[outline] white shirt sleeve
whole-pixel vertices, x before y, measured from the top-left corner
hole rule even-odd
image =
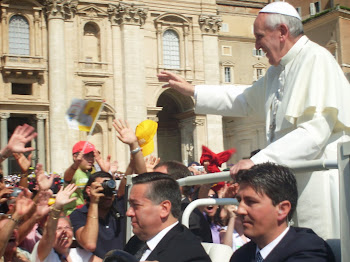
[[[322,153],[321,151],[324,147],[332,133],[334,127],[337,120],[337,115],[336,110],[329,109],[321,113],[312,113],[306,114],[299,118],[297,122],[297,128],[269,145],[250,159],[256,164],[267,162],[273,162],[281,164],[286,164],[286,162],[305,160],[312,160]]]

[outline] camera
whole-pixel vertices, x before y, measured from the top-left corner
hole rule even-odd
[[[108,196],[112,196],[112,195],[116,194],[116,182],[112,179],[108,180],[106,180],[101,183],[102,187],[103,187],[103,191],[104,195]]]

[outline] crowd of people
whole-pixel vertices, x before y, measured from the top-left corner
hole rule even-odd
[[[198,112],[237,116],[259,115],[266,119],[268,147],[254,153],[250,159],[241,160],[230,168],[232,180],[215,184],[191,186],[179,186],[176,179],[220,171],[218,167],[234,153],[233,148],[216,155],[204,146],[201,164],[194,163],[187,167],[176,161],[163,161],[153,156],[144,159],[141,145],[133,129],[123,120],[113,120],[118,139],[130,148],[130,163],[125,171],[120,172],[116,161],[112,162],[109,156],[104,160],[95,146],[87,141],[78,141],[72,148],[72,163],[66,170],[62,178],[46,173],[41,164],[37,164],[33,176],[29,176],[31,161],[25,154],[34,148],[24,146],[37,136],[33,127],[26,124],[17,127],[6,145],[0,152],[1,162],[13,154],[23,174],[19,177],[0,177],[0,207],[2,214],[0,222],[0,257],[4,261],[101,261],[107,256],[106,261],[117,261],[117,257],[127,257],[127,261],[189,262],[198,261],[212,261],[200,242],[224,244],[232,248],[233,254],[229,261],[335,261],[334,255],[325,241],[310,229],[290,226],[293,214],[297,211],[298,225],[314,225],[323,238],[339,238],[339,211],[336,207],[338,189],[320,191],[328,201],[321,201],[313,196],[305,201],[311,191],[327,181],[338,181],[332,172],[315,180],[311,174],[296,177],[289,168],[282,166],[292,160],[307,160],[323,158],[335,154],[330,151],[336,142],[348,139],[350,120],[348,114],[343,113],[346,106],[344,98],[349,92],[349,84],[331,55],[303,35],[303,29],[300,16],[292,6],[284,2],[272,2],[261,10],[254,23],[257,50],[262,48],[272,65],[266,75],[241,94],[230,88],[220,88],[221,92],[212,86],[193,86],[177,75],[170,72],[161,72],[158,77],[165,85],[187,95],[194,96]],[[184,210],[193,199],[208,198],[237,198],[239,205],[218,206],[214,205],[197,208],[191,214],[188,228],[179,223]],[[126,216],[130,217],[134,236],[126,243]],[[126,176],[138,174],[132,178],[133,186],[128,197],[125,193]],[[319,71],[332,72],[331,76],[320,76]],[[333,214],[323,216],[321,212],[332,210]],[[298,195],[298,187],[301,183],[303,194]],[[317,227],[330,224],[330,229]],[[330,208],[317,207],[329,203]],[[326,180],[326,175],[334,178]],[[126,200],[130,206],[126,210]],[[336,182],[326,186],[333,187]]]

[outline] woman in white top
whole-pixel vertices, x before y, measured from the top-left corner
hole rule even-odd
[[[71,184],[66,187],[60,189],[56,196],[56,200],[51,208],[42,238],[35,246],[32,253],[31,261],[36,262],[55,262],[66,261],[71,262],[102,261],[101,259],[94,256],[91,253],[79,248],[70,248],[73,241],[73,230],[69,218],[60,215],[64,205],[75,200],[75,198],[70,198],[71,194],[75,191],[76,187],[75,184]]]

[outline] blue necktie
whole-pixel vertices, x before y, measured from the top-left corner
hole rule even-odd
[[[259,251],[256,253],[256,262],[263,262],[264,260],[261,255]]]

